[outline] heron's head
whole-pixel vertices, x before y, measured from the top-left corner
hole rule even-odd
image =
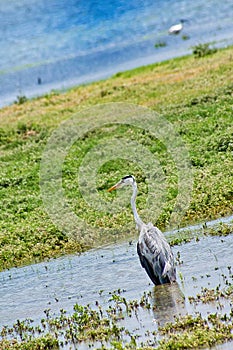
[[[124,177],[120,180],[120,181],[115,184],[115,185],[108,189],[108,192],[111,192],[112,191],[128,185],[129,185],[133,186],[131,185],[135,184],[136,181],[133,175],[128,175]]]

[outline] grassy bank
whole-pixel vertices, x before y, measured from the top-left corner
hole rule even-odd
[[[85,86],[81,86],[64,93],[54,92],[45,96],[29,101],[21,96],[15,104],[0,110],[0,135],[1,149],[0,192],[2,207],[0,219],[0,270],[73,252],[79,252],[99,244],[93,232],[84,233],[77,226],[76,235],[71,237],[58,229],[46,212],[40,195],[39,174],[41,157],[52,131],[75,114],[81,118],[81,111],[88,107],[109,102],[128,102],[147,107],[159,113],[170,122],[187,147],[194,180],[191,202],[182,220],[181,225],[215,218],[232,214],[233,122],[232,102],[233,86],[232,66],[233,62],[233,48],[227,48],[205,57],[184,57],[118,74],[110,79]],[[128,224],[128,231],[124,233],[124,237],[131,237],[134,231],[131,212],[129,207],[113,217],[109,214],[104,215],[87,206],[78,188],[77,171],[87,151],[109,136],[109,128],[99,128],[94,132],[88,134],[74,144],[64,162],[63,175],[63,184],[69,203],[74,211],[93,227],[110,227],[120,231],[123,224]],[[158,140],[151,138],[142,131],[121,125],[110,131],[119,139],[128,133],[130,139],[145,145],[162,163],[162,169],[166,175],[167,193],[166,202],[154,223],[163,228],[168,224],[177,194],[177,181],[173,178],[175,166]],[[132,172],[138,178],[140,194],[138,198],[139,211],[143,214],[146,194],[148,189],[143,171],[137,163],[118,159],[101,167],[97,177],[97,188],[101,197],[106,198],[106,189],[122,176]],[[121,238],[119,233],[113,237],[104,237],[103,241]]]

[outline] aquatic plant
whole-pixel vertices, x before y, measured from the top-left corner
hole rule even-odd
[[[154,46],[157,50],[157,48],[165,47],[167,45],[166,42],[163,41],[159,41],[155,43]]]
[[[217,314],[212,314],[208,316],[208,319],[203,319],[200,315],[194,316],[188,315],[183,317],[177,318],[174,323],[169,323],[164,328],[160,328],[160,332],[166,336],[161,340],[158,348],[159,350],[178,349],[196,349],[202,347],[210,347],[214,345],[232,340],[233,336],[232,332],[233,328],[231,317],[225,316],[226,322],[222,322],[222,316]]]

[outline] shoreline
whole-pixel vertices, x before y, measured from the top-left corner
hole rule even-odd
[[[101,53],[97,55],[97,62],[104,58],[102,65],[91,68],[91,72],[87,73],[88,67],[85,67],[85,59],[93,61],[93,55],[87,56],[68,59],[65,67],[70,66],[72,62],[79,66],[74,78],[72,77],[72,71],[68,71],[67,77],[63,76],[59,79],[59,72],[62,71],[62,67],[58,61],[58,66],[52,64],[39,65],[26,70],[15,72],[9,72],[8,75],[14,77],[14,73],[18,81],[24,82],[25,88],[19,87],[10,93],[0,94],[0,108],[5,107],[17,102],[17,98],[24,97],[31,99],[44,96],[53,92],[63,93],[79,86],[89,84],[108,79],[119,73],[153,64],[165,62],[177,58],[192,55],[192,46],[189,40],[185,40],[178,38],[182,42],[182,47],[177,46],[173,47],[165,46],[166,47],[154,48],[154,54],[151,53],[151,47],[147,55],[140,55],[134,59],[130,59],[130,55],[134,53],[135,48],[132,48],[132,52],[125,53],[121,50],[116,54],[112,52]],[[215,41],[208,41],[209,44],[219,49],[223,49],[232,46],[233,42],[231,38],[220,37]],[[50,78],[46,75],[49,65],[51,66]],[[51,78],[54,75],[58,77],[52,83]],[[113,65],[112,59],[116,60]],[[1,84],[5,85],[3,80]],[[34,84],[30,85],[33,80]],[[153,46],[153,41],[150,45]],[[126,54],[126,57],[121,56]],[[40,83],[37,82],[39,78]],[[2,76],[4,80],[4,74]],[[82,68],[84,73],[82,73]]]
[[[17,100],[17,96],[24,96],[29,99],[37,98],[55,91],[59,93],[65,92],[73,88],[84,85],[93,83],[110,78],[119,72],[123,72],[144,66],[151,65],[149,64],[164,62],[168,60],[180,57],[183,57],[187,55],[191,55],[191,51],[185,50],[178,54],[174,50],[170,51],[165,54],[161,52],[156,54],[120,63],[117,66],[110,68],[94,73],[82,75],[81,77],[71,78],[68,79],[63,82],[57,82],[44,84],[43,81],[41,85],[34,85],[34,89],[26,89],[22,92],[20,89],[17,95],[16,91],[7,95],[3,95],[0,100],[0,108],[7,106],[13,103]]]

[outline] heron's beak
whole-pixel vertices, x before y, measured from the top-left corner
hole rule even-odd
[[[117,189],[121,186],[121,182],[119,182],[113,186],[106,191],[110,192]]]
[[[113,186],[106,191],[110,192],[116,189],[118,187],[115,185]]]

